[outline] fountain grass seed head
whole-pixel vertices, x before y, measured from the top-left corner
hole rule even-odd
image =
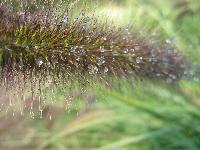
[[[75,18],[71,12],[73,10],[67,6],[63,9],[58,10],[54,1],[44,1],[40,2],[29,0],[16,1],[12,0],[11,5],[3,1],[0,6],[0,33],[1,73],[2,82],[12,81],[15,77],[21,75],[25,78],[31,79],[34,76],[44,79],[48,77],[66,78],[72,76],[82,77],[86,76],[97,77],[134,77],[142,79],[145,78],[154,78],[175,80],[182,77],[185,65],[182,55],[177,53],[170,41],[158,43],[151,36],[145,37],[139,31],[135,31],[127,28],[126,29],[115,27],[112,24],[99,22],[97,17],[90,15],[86,15],[85,11]]]

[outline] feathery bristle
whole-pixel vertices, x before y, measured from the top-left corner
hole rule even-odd
[[[20,10],[15,11],[4,4],[1,4],[0,9],[0,46],[1,58],[2,80],[12,78],[18,74],[22,74],[28,77],[34,75],[40,75],[44,78],[48,76],[61,76],[75,75],[82,76],[86,75],[105,76],[121,76],[141,78],[157,78],[175,80],[180,78],[183,74],[184,67],[185,67],[182,55],[178,54],[175,49],[169,41],[161,43],[154,43],[151,37],[147,38],[143,36],[138,32],[127,29],[118,28],[105,23],[103,24],[99,22],[97,18],[82,13],[78,18],[74,18],[70,13],[70,9],[65,9],[60,15],[50,7],[45,7],[33,10],[36,5],[32,3],[32,7],[24,10]]]

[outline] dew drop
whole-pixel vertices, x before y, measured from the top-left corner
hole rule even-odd
[[[88,68],[89,70],[89,74],[93,75],[91,74],[97,74],[98,72],[98,67],[94,65],[90,65]]]
[[[164,41],[168,44],[171,44],[172,42],[172,40],[168,38]]]
[[[105,63],[104,57],[99,57],[101,58],[97,58],[97,64],[100,66]]]
[[[137,57],[136,59],[136,63],[141,63],[141,62],[143,58],[141,57]]]
[[[104,73],[107,73],[109,69],[106,67],[104,69]]]
[[[104,46],[101,46],[99,47],[101,52],[105,52]]]
[[[157,73],[156,76],[159,77],[162,75],[159,73]]]
[[[135,49],[133,48],[131,49],[130,50],[130,51],[135,52]]]
[[[79,18],[74,18],[74,22],[76,22],[78,19]]]
[[[84,37],[89,41],[90,39],[91,41],[91,37],[88,35]]]
[[[114,47],[112,43],[110,46],[110,49],[114,49],[112,48]]]
[[[37,61],[38,66],[40,67],[44,62],[40,59]]]
[[[76,60],[79,61],[80,61],[80,57],[77,57]]]
[[[125,51],[124,49],[124,53],[127,54],[129,50],[127,48]]]
[[[63,23],[67,23],[68,21],[68,16],[63,16],[63,20],[62,18]]]

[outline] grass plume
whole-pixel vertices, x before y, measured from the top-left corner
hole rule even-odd
[[[182,55],[177,53],[170,40],[161,43],[155,42],[155,39],[150,36],[146,37],[142,35],[139,31],[135,31],[127,28],[118,28],[108,23],[102,23],[94,16],[82,12],[77,18],[72,15],[71,10],[67,5],[64,9],[60,8],[61,12],[58,13],[58,7],[53,8],[54,5],[52,1],[44,1],[44,3],[35,1],[23,1],[19,2],[13,1],[16,3],[6,4],[5,2],[0,5],[0,43],[1,61],[2,79],[11,79],[18,74],[22,74],[27,77],[38,75],[44,78],[48,76],[60,76],[64,77],[72,75],[85,76],[85,75],[100,76],[119,76],[134,77],[142,79],[145,78],[157,78],[175,80],[182,77],[185,65]]]

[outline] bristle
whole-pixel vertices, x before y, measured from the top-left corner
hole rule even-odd
[[[103,77],[107,76],[144,78],[154,78],[176,80],[182,77],[185,65],[182,55],[176,52],[175,48],[171,45],[169,41],[161,43],[152,42],[154,39],[144,37],[139,32],[127,29],[113,27],[113,25],[106,23],[102,24],[98,19],[89,15],[80,14],[78,18],[73,18],[68,9],[66,9],[61,13],[56,12],[49,3],[40,9],[33,9],[33,7],[38,8],[36,4],[32,3],[31,8],[19,7],[15,11],[10,7],[4,3],[0,5],[0,44],[1,60],[2,80],[9,79],[9,80],[20,74],[26,75],[28,79],[31,76],[40,76],[43,78],[54,76],[88,76],[86,75]]]

